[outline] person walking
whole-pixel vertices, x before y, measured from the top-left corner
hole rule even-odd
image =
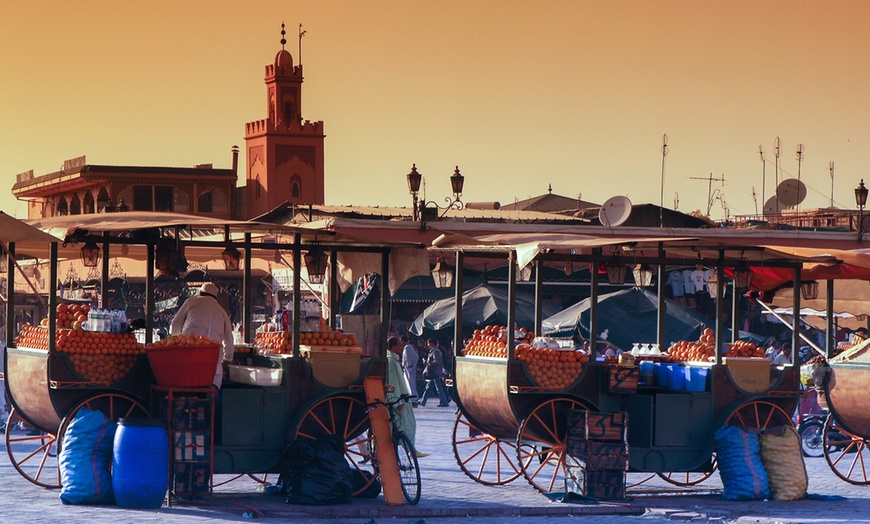
[[[402,335],[400,339],[403,345],[402,354],[402,365],[405,377],[410,388],[410,394],[414,396],[413,404],[417,406],[419,398],[417,384],[417,364],[419,359],[419,355],[414,346],[410,341],[408,335]]]
[[[424,390],[419,402],[419,406],[425,406],[426,401],[433,389],[434,389],[439,398],[439,407],[449,407],[449,402],[443,381],[443,352],[435,338],[430,338],[427,342],[429,352],[426,358],[426,366],[424,369],[424,376],[426,383]]]

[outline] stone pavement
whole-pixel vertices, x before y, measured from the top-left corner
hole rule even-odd
[[[623,503],[586,505],[554,503],[536,491],[521,478],[505,486],[491,487],[478,484],[464,475],[455,462],[451,445],[454,409],[429,406],[417,409],[419,450],[432,454],[420,460],[423,483],[421,503],[416,506],[387,506],[381,498],[355,501],[347,505],[320,507],[291,506],[284,503],[282,497],[259,493],[259,484],[247,478],[237,480],[219,488],[211,503],[179,504],[154,510],[130,510],[109,506],[65,506],[60,503],[57,491],[43,489],[28,482],[15,471],[5,454],[0,459],[0,510],[5,517],[28,523],[88,522],[92,524],[211,522],[231,522],[256,520],[306,522],[317,520],[318,524],[400,524],[413,523],[444,524],[473,521],[477,524],[513,523],[520,515],[526,524],[540,524],[580,516],[589,522],[658,521],[737,522],[741,524],[785,522],[825,523],[830,522],[870,522],[870,487],[849,485],[833,475],[824,459],[807,459],[811,494],[846,497],[842,500],[805,500],[787,503],[771,501],[725,502],[719,495],[720,485],[717,474],[695,488],[679,493],[661,480],[655,479],[636,488],[632,499]],[[630,481],[645,477],[638,474],[629,474]]]

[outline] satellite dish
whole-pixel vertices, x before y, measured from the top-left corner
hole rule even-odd
[[[605,201],[599,211],[599,220],[602,225],[610,227],[618,226],[624,223],[629,217],[632,211],[632,205],[630,200],[624,196],[614,196]]]
[[[764,203],[763,210],[763,214],[768,215],[777,213],[777,196],[772,196]]]
[[[781,208],[789,208],[799,205],[806,197],[807,193],[807,189],[804,183],[796,179],[786,179],[777,186],[776,192],[776,196]]]

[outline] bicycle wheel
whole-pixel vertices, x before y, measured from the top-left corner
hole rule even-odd
[[[396,451],[403,494],[408,504],[415,505],[419,502],[421,493],[421,478],[415,449],[406,435],[399,434],[394,437],[396,446]]]

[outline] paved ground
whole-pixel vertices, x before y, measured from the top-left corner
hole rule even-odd
[[[26,481],[14,470],[5,454],[0,459],[0,510],[5,517],[28,523],[88,522],[92,524],[211,522],[228,522],[258,520],[308,522],[316,519],[319,524],[449,524],[473,521],[477,524],[513,523],[521,515],[524,523],[540,524],[583,515],[586,522],[674,521],[758,523],[793,522],[817,523],[838,522],[870,522],[870,487],[852,486],[835,477],[823,459],[806,459],[810,480],[809,492],[816,495],[846,497],[841,500],[805,500],[794,502],[725,502],[719,495],[720,485],[717,474],[687,494],[662,495],[661,491],[669,486],[660,480],[643,484],[644,491],[655,495],[636,492],[631,500],[618,504],[575,505],[551,502],[521,479],[501,487],[488,487],[472,481],[461,472],[452,455],[451,438],[454,409],[429,406],[418,410],[418,448],[432,454],[420,460],[423,482],[422,500],[418,506],[386,506],[382,499],[358,500],[351,504],[327,507],[303,507],[286,505],[281,497],[258,493],[258,484],[248,479],[240,479],[220,488],[212,503],[176,505],[155,510],[128,510],[115,507],[64,506],[59,501],[58,492],[41,488]],[[630,481],[639,477],[632,473]]]

